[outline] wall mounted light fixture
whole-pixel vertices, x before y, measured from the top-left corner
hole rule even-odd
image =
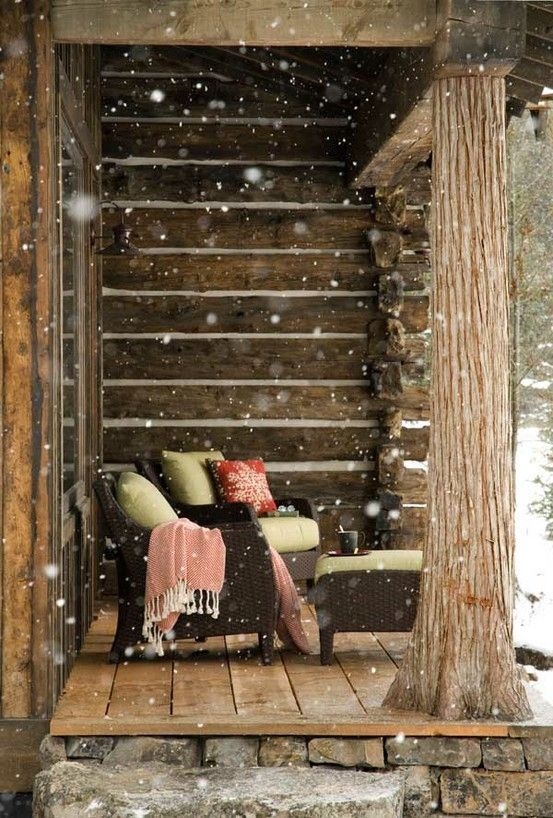
[[[124,223],[124,209],[112,201],[103,201],[99,204],[109,204],[116,209],[120,215],[120,220],[112,227],[113,237],[113,242],[97,252],[100,255],[108,256],[121,255],[132,257],[140,256],[142,252],[138,247],[131,242],[130,238],[132,231],[130,227]]]

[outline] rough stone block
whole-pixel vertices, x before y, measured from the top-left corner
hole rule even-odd
[[[259,749],[258,762],[260,766],[285,766],[302,767],[309,766],[306,740],[302,737],[288,736],[290,737],[271,736],[262,738]]]
[[[104,759],[104,764],[108,765],[123,764],[139,764],[145,762],[156,761],[169,764],[175,764],[185,768],[200,767],[202,757],[200,740],[192,738],[160,738],[143,736],[139,737],[120,738],[114,748]]]
[[[71,737],[66,740],[66,752],[68,758],[77,758],[82,759],[86,758],[103,759],[113,749],[114,743],[114,738],[110,737],[94,736],[92,737]]]
[[[425,765],[447,767],[478,767],[481,762],[480,740],[469,738],[433,737],[423,737],[419,738],[407,737],[403,739],[393,738],[385,740],[388,764],[399,765]]]
[[[45,735],[39,747],[39,756],[41,767],[44,770],[49,768],[54,764],[67,759],[66,753],[65,742],[64,738],[49,735]]]
[[[316,764],[331,764],[346,767],[362,767],[381,768],[385,766],[382,739],[369,739],[365,740],[354,739],[316,738],[309,741],[308,746],[310,762]]]
[[[218,737],[205,740],[203,762],[205,766],[230,767],[252,767],[257,765],[259,742],[257,738],[231,737]]]
[[[523,749],[521,741],[517,739],[487,738],[481,742],[483,762],[484,767],[488,770],[521,771],[525,770],[525,765]]]
[[[90,814],[97,818],[126,818],[138,814],[152,818],[178,818],[191,814],[198,818],[228,818],[232,816],[255,816],[259,818],[293,815],[303,818],[334,818],[352,816],[367,818],[402,818],[404,782],[401,773],[371,773],[348,770],[310,769],[279,767],[240,769],[208,769],[182,770],[178,766],[155,763],[139,766],[107,767],[103,764],[89,768],[77,762],[61,762],[35,777],[34,818],[73,818]]]
[[[545,770],[553,770],[553,738],[524,738],[522,741],[524,752],[528,769],[536,771]]]
[[[551,818],[553,814],[553,772],[501,772],[466,769],[462,770],[449,769],[443,771],[440,778],[442,807],[442,811],[448,814],[454,813],[489,816],[506,815],[524,818]]]
[[[439,798],[438,772],[426,766],[406,766],[397,769],[402,771],[405,783],[404,806],[403,818],[421,818],[425,816],[435,816]]]

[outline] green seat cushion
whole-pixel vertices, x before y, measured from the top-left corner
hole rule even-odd
[[[319,545],[319,527],[315,520],[304,517],[260,517],[259,522],[268,544],[281,554],[300,551],[307,551]]]
[[[337,572],[383,570],[399,570],[420,571],[422,566],[422,550],[375,550],[366,555],[334,556],[323,555],[317,561],[315,572],[315,582],[323,575]]]
[[[225,460],[221,451],[181,452],[163,451],[161,460],[163,475],[171,496],[179,502],[192,505],[213,504],[218,502],[216,491],[206,464],[206,460]]]
[[[127,516],[141,526],[151,529],[158,525],[178,519],[177,514],[160,492],[149,480],[133,472],[122,472],[118,480],[116,488],[116,497],[117,501]]]

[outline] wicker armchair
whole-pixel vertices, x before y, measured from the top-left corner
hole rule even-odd
[[[180,616],[175,627],[175,639],[192,638],[203,641],[206,637],[244,633],[257,633],[264,664],[271,664],[273,657],[273,641],[276,622],[277,605],[271,560],[266,542],[253,522],[218,523],[226,546],[226,560],[225,579],[220,598],[220,613],[218,618],[197,614]],[[137,643],[142,640],[142,631],[146,574],[146,558],[151,530],[142,527],[126,516],[115,497],[113,476],[106,474],[93,484],[105,518],[107,533],[114,545],[119,591],[117,628],[109,656],[109,662],[118,662],[132,654]]]
[[[260,524],[256,513],[252,506],[238,502],[201,505],[186,505],[177,503],[171,496],[164,480],[160,461],[142,458],[135,460],[135,466],[139,474],[147,478],[156,486],[175,509],[180,516],[184,516],[202,525],[215,525],[220,526],[222,522],[233,523],[248,521],[259,526]],[[294,581],[305,581],[308,587],[312,586],[316,563],[321,553],[320,545],[305,551],[300,550],[288,552],[281,555]],[[274,499],[277,505],[293,505],[301,517],[309,518],[318,522],[318,515],[314,504],[306,498],[292,497]]]

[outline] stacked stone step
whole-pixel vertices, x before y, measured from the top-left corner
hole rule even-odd
[[[175,794],[188,787],[196,798],[205,786],[221,797],[227,793],[236,809],[244,805],[236,794],[236,782],[243,782],[241,792],[246,794],[248,785],[256,786],[260,797],[252,814],[269,816],[269,801],[276,808],[285,786],[300,797],[307,787],[321,797],[303,805],[303,816],[350,814],[399,818],[423,818],[429,816],[509,815],[513,818],[551,818],[553,814],[553,738],[548,727],[538,734],[521,725],[518,737],[457,737],[409,736],[354,738],[283,736],[247,737],[95,737],[45,738],[41,748],[41,759],[45,772],[39,775],[35,789],[35,818],[56,813],[57,818],[73,818],[78,789],[84,810],[91,792],[99,805],[94,815],[103,818],[102,807],[111,818],[129,814],[129,801],[125,801],[125,787],[133,804],[143,795],[142,807],[150,809],[149,816],[174,814],[155,811],[160,805],[148,800],[152,782],[162,776]],[[305,777],[311,767],[326,768],[330,776]],[[263,773],[270,768],[285,768],[286,776]],[[326,786],[331,788],[332,796],[325,800]],[[339,812],[342,807],[359,812]],[[214,806],[208,797],[206,809]],[[140,777],[142,790],[135,788]]]

